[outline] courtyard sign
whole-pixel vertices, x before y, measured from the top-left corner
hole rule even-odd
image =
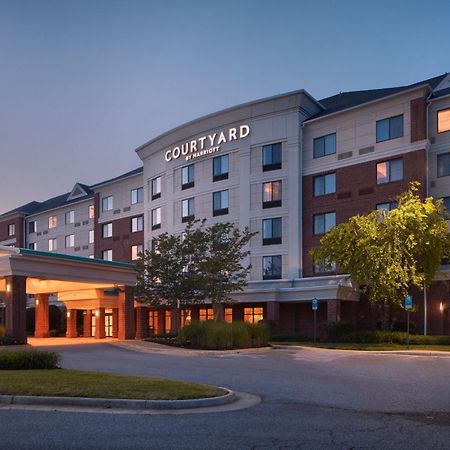
[[[181,156],[185,157],[186,161],[217,152],[222,144],[247,137],[250,133],[250,127],[247,125],[242,125],[238,127],[232,127],[226,130],[203,136],[195,140],[188,141],[180,146],[177,146],[165,152],[165,160],[168,162],[177,159]]]

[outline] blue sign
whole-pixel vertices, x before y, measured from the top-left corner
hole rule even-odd
[[[410,295],[409,295],[405,297],[404,306],[406,310],[411,310],[413,306],[413,297]]]
[[[313,298],[312,301],[312,310],[314,311],[318,310],[318,302],[317,298]]]

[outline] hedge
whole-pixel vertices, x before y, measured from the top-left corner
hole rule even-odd
[[[55,352],[31,350],[14,351],[0,350],[0,370],[22,370],[45,369],[55,369],[59,367],[60,356]]]
[[[178,337],[178,342],[182,345],[206,349],[229,349],[240,348],[259,347],[267,345],[269,338],[269,327],[265,324],[254,324],[243,322],[235,322],[231,323],[208,321],[193,321],[192,323],[183,327],[180,331]]]
[[[408,340],[408,334],[403,332],[387,331],[357,331],[359,332],[354,332],[340,338],[339,342],[370,343],[385,343],[406,344]],[[409,343],[413,345],[450,345],[450,336],[430,335],[429,336],[410,334],[409,337]]]

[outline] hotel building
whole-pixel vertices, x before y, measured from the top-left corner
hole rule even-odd
[[[190,218],[207,219],[208,223],[226,221],[259,233],[250,242],[252,268],[245,291],[236,294],[233,303],[224,307],[226,320],[271,320],[277,331],[310,334],[312,330],[311,298],[319,299],[318,319],[320,323],[343,321],[362,327],[374,327],[376,315],[346,275],[314,265],[309,252],[332,227],[347,220],[355,214],[394,207],[396,195],[406,190],[411,181],[421,181],[421,194],[441,198],[450,209],[450,75],[446,74],[406,86],[340,93],[320,100],[301,90],[240,105],[188,122],[153,139],[136,149],[144,167],[90,187],[77,183],[70,193],[42,203],[34,202],[0,216],[0,244],[123,262],[131,262],[142,248],[149,248],[153,239],[162,232],[181,233]],[[428,292],[427,313],[428,333],[450,334],[450,296],[448,266],[442,266],[435,284]],[[175,315],[168,311],[152,311],[136,303],[136,325],[139,337],[176,330]],[[414,293],[414,301],[418,311],[413,317],[419,332],[424,329],[423,293]],[[212,307],[204,305],[190,310],[191,318],[212,318]],[[397,320],[404,320],[400,311]]]

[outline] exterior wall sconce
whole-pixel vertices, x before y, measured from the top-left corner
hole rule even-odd
[[[442,300],[439,305],[439,309],[441,313],[444,311],[444,306]]]
[[[9,292],[7,293],[11,292],[11,286],[8,282],[6,285],[6,292]]]
[[[67,318],[70,318],[71,316],[71,312],[69,311],[67,311]]]
[[[35,303],[37,307],[39,304],[39,299],[36,299]]]
[[[98,310],[95,311],[95,316],[98,317],[100,316],[100,311]]]

